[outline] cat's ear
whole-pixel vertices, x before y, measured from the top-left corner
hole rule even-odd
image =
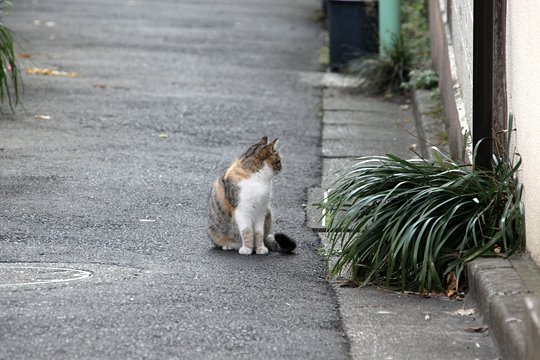
[[[276,150],[276,147],[278,143],[278,138],[277,138],[273,140],[270,145],[271,145],[272,150]]]
[[[262,144],[266,145],[268,142],[268,138],[267,136],[263,136],[259,141],[260,144]]]

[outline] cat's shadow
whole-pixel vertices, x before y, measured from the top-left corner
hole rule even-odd
[[[244,259],[248,261],[254,261],[253,259],[260,261],[265,258],[288,257],[295,256],[298,254],[295,252],[286,253],[278,252],[269,252],[269,254],[263,255],[253,254],[249,255],[245,255],[239,254],[237,250],[223,250],[217,247],[212,247],[208,250],[208,254],[213,257],[221,258],[225,258]]]

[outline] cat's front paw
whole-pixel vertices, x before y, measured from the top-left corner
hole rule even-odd
[[[239,254],[246,255],[251,255],[252,253],[252,249],[248,248],[249,247],[242,246],[239,250]]]
[[[261,247],[256,249],[256,254],[263,255],[265,255],[269,253],[268,248],[267,248],[264,246]]]

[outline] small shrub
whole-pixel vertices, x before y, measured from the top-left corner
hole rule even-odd
[[[363,283],[373,283],[404,290],[423,291],[446,290],[448,278],[461,278],[466,263],[482,255],[510,254],[524,247],[524,219],[521,198],[522,188],[515,176],[521,161],[514,165],[506,158],[496,158],[491,171],[484,171],[450,159],[434,151],[434,161],[421,159],[405,160],[392,155],[363,157],[338,181],[321,206],[326,213],[331,249],[330,253],[337,253],[337,261],[331,272],[335,275],[348,268],[353,278]]]
[[[361,57],[356,60],[351,61],[348,65],[347,72],[357,75],[362,81],[360,86],[360,90],[371,93],[396,92],[402,91],[401,84],[409,81],[409,75],[413,67],[413,55],[407,38],[400,36],[396,36],[389,47],[385,49],[385,55],[381,56]]]
[[[412,70],[409,75],[410,75],[410,81],[407,83],[403,83],[401,87],[408,89],[412,88],[417,89],[431,90],[437,88],[438,84],[438,76],[436,72],[431,69],[426,70]]]

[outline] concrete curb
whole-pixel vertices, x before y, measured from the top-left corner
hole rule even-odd
[[[488,258],[478,259],[468,264],[468,278],[471,295],[476,299],[480,312],[488,324],[501,353],[505,359],[537,359],[540,352],[540,329],[539,325],[540,301],[538,290],[540,286],[540,271],[523,256],[508,259]]]

